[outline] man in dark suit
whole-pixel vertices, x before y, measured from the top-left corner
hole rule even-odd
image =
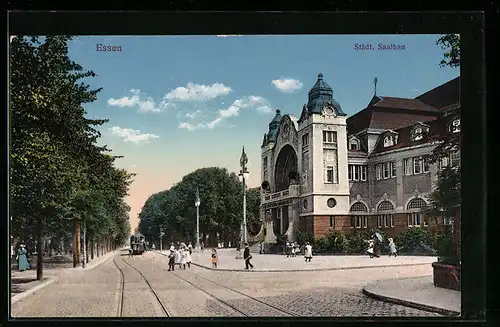
[[[252,258],[248,244],[249,243],[245,243],[245,248],[243,256],[245,261],[246,270],[248,270],[249,268],[253,268],[255,267],[251,264],[250,259]]]

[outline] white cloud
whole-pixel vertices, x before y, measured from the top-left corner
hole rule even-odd
[[[201,114],[201,109],[200,111],[199,109],[195,111],[190,113],[186,113],[185,116],[188,118],[192,119],[196,117]]]
[[[159,112],[162,110],[157,105],[153,99],[149,97],[145,100],[142,99],[141,92],[139,89],[131,89],[129,92],[133,95],[129,97],[124,97],[117,99],[111,98],[107,101],[109,106],[125,107],[133,107],[138,106],[138,112],[143,113],[155,112]]]
[[[262,113],[269,113],[273,111],[273,110],[268,101],[261,96],[248,96],[235,100],[228,108],[219,110],[216,117],[211,121],[207,123],[203,123],[193,124],[187,122],[183,122],[179,124],[179,128],[186,129],[192,131],[200,129],[213,129],[218,126],[219,126],[226,120],[232,117],[239,116],[241,109],[254,109]],[[232,124],[230,128],[234,127]]]
[[[168,102],[166,100],[194,101],[205,101],[214,99],[220,96],[226,96],[233,90],[229,87],[228,87],[221,83],[215,83],[211,85],[205,85],[195,84],[191,82],[184,87],[178,87],[172,90],[164,96],[164,102]]]
[[[273,85],[282,92],[289,93],[299,89],[304,85],[298,80],[286,78],[281,78],[279,79],[271,81]]]
[[[117,126],[114,126],[108,129],[112,134],[118,137],[123,139],[125,142],[129,142],[137,144],[144,143],[148,143],[152,140],[160,138],[158,135],[147,133],[142,133],[138,130],[135,130],[126,128],[122,128]]]

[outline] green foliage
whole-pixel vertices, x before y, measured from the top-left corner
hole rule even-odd
[[[450,233],[442,233],[437,239],[437,252],[439,257],[439,261],[446,264],[457,265],[456,246],[455,236]]]
[[[169,189],[152,195],[146,202],[139,215],[139,230],[150,239],[157,239],[159,234],[160,226],[164,231],[166,239],[186,239],[195,240],[196,226],[196,190],[198,188],[201,202],[199,207],[200,225],[200,233],[217,233],[234,242],[239,239],[240,225],[243,220],[243,186],[234,173],[229,173],[226,169],[215,167],[199,169],[183,177],[182,181]],[[260,203],[260,190],[256,189],[248,189],[246,193],[247,205],[247,228],[251,234],[256,234],[260,229],[259,207]]]
[[[454,68],[460,66],[460,34],[447,34],[441,36],[436,42],[437,45],[440,45],[443,50],[445,50],[444,55],[444,59],[440,62],[440,66],[449,66]]]
[[[395,243],[398,248],[398,252],[402,253],[423,254],[427,254],[434,255],[436,246],[436,236],[428,231],[426,228],[409,228],[394,239]]]
[[[67,42],[71,40],[71,36],[48,36],[41,41],[38,37],[15,37],[10,44],[10,99],[9,104],[11,123],[10,179],[12,224],[10,235],[24,239],[29,239],[36,235],[39,245],[43,236],[54,237],[57,241],[70,238],[76,220],[84,222],[87,229],[89,238],[98,241],[108,237],[120,245],[131,233],[128,218],[129,207],[124,202],[133,175],[113,166],[115,158],[104,153],[107,149],[96,144],[100,134],[95,127],[104,124],[107,120],[87,119],[83,104],[95,101],[100,89],[93,90],[81,80],[96,76],[94,72],[85,70],[69,58]]]
[[[288,240],[288,238],[286,234],[276,234],[276,243],[279,247],[280,246],[286,245],[286,243]]]

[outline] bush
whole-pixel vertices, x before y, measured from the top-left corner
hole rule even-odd
[[[450,233],[440,234],[437,240],[437,247],[438,261],[444,263],[444,264],[457,265],[456,248],[456,241],[454,235]]]
[[[288,239],[286,234],[276,234],[276,243],[278,246],[282,246],[286,245],[287,239]]]
[[[331,250],[331,245],[328,238],[324,237],[323,237],[316,240],[315,241],[313,247],[314,245],[314,252],[319,253],[330,252]]]
[[[300,231],[296,231],[295,236],[295,238],[297,242],[299,245],[303,245],[307,242],[311,243],[312,244],[315,242],[312,234]]]
[[[328,242],[330,251],[334,253],[347,253],[349,249],[349,245],[348,240],[345,234],[345,233],[335,231],[331,233],[326,237],[326,238]]]
[[[427,229],[423,228],[411,228],[406,230],[400,235],[395,239],[395,243],[398,248],[398,252],[403,253],[420,254],[424,254],[435,255],[436,253],[435,249],[436,245],[436,235],[429,233]]]

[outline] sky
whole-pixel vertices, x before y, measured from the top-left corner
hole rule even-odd
[[[444,52],[436,43],[440,35],[279,35],[215,36],[81,36],[71,41],[69,47],[70,58],[85,68],[95,72],[97,77],[84,80],[94,89],[102,87],[96,101],[85,106],[88,118],[106,118],[110,121],[99,128],[102,134],[100,142],[113,150],[112,154],[125,157],[116,160],[116,166],[137,174],[131,187],[127,201],[131,207],[130,220],[133,231],[138,223],[138,215],[148,197],[179,182],[183,176],[203,167],[225,167],[231,172],[239,172],[239,160],[243,145],[248,155],[249,187],[260,185],[260,148],[264,134],[277,109],[299,117],[303,106],[308,100],[308,92],[316,81],[318,73],[322,73],[326,82],[332,87],[334,97],[347,115],[352,115],[366,107],[374,93],[373,79],[377,76],[377,95],[413,98],[458,76],[459,69],[438,67]],[[397,50],[377,50],[379,44],[405,46]],[[359,50],[361,44],[371,44],[374,50]],[[118,51],[98,51],[114,45]]]

